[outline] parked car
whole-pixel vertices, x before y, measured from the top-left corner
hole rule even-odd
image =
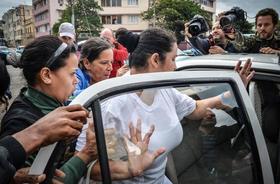
[[[16,52],[22,54],[23,50],[24,50],[24,46],[19,46],[16,48]]]
[[[0,54],[1,60],[5,62],[5,64],[7,64],[6,57],[8,53],[9,55],[10,49],[9,51],[8,47],[4,46],[0,46]]]
[[[266,127],[264,124],[263,114],[268,112],[264,110],[270,103],[271,99],[275,102],[279,97],[280,72],[279,57],[272,55],[250,55],[236,54],[234,55],[212,55],[197,57],[187,57],[184,62],[181,58],[177,65],[180,71],[170,72],[142,74],[115,78],[102,81],[91,86],[74,99],[71,104],[81,104],[87,108],[92,110],[97,141],[97,145],[101,167],[103,183],[111,183],[110,172],[108,165],[108,156],[105,144],[106,142],[104,134],[103,119],[101,112],[101,105],[106,102],[117,96],[134,93],[140,90],[164,88],[175,88],[197,100],[211,97],[222,94],[229,91],[231,94],[231,99],[224,102],[233,108],[229,110],[222,110],[212,109],[216,116],[214,120],[209,121],[205,120],[195,121],[184,118],[181,122],[184,134],[182,143],[169,154],[167,163],[166,174],[173,183],[206,183],[245,184],[258,183],[271,184],[278,183],[276,172],[278,169],[278,136],[275,141],[261,129],[275,129],[274,125],[272,128],[266,120]],[[253,69],[257,72],[249,86],[249,94],[246,90],[238,74],[232,70],[238,59],[244,60],[248,57],[253,58]],[[170,135],[167,130],[161,127],[160,122],[151,122],[156,123],[156,130],[167,142],[172,140],[178,135]],[[123,112],[124,114],[133,113],[133,109],[129,112]],[[158,147],[162,146],[156,143],[150,142]],[[41,168],[42,173],[45,168]]]

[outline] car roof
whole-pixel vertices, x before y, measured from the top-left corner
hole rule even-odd
[[[200,67],[211,68],[222,68],[224,67],[229,68],[233,68],[236,64],[238,60],[240,60],[244,61],[248,58],[251,58],[253,62],[252,67],[256,70],[266,70],[270,71],[274,73],[280,73],[280,67],[279,60],[280,60],[278,56],[274,54],[217,54],[213,55],[205,55],[201,56],[187,57],[184,59],[180,58],[180,60],[176,62],[177,67],[179,70],[184,68],[188,68],[196,66],[202,68]]]

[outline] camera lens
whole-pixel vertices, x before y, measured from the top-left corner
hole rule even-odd
[[[220,21],[220,25],[223,27],[227,26],[227,25],[231,24],[231,21],[228,17],[224,16],[225,17],[221,17]]]
[[[221,27],[224,27],[231,24],[235,22],[236,18],[236,15],[232,14],[229,14],[229,15],[221,17],[220,22]]]
[[[189,26],[189,30],[188,30],[191,35],[194,36],[198,36],[196,35],[200,34],[201,30],[201,24],[199,22],[195,22],[197,23],[194,23],[190,25]]]

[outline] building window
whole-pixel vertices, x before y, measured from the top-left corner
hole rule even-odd
[[[128,5],[138,5],[138,0],[128,0]]]
[[[200,0],[200,3],[203,5],[207,6],[211,6],[210,2],[208,1],[210,0]]]
[[[108,16],[102,16],[102,24],[120,24],[122,23],[121,18],[121,16],[119,15],[112,15]]]
[[[122,6],[121,1],[122,0],[101,0],[101,6],[104,7],[118,7]]]
[[[36,32],[38,33],[39,32],[47,32],[51,29],[49,29],[49,25],[47,24],[45,25],[43,25],[36,28]]]
[[[131,15],[129,16],[128,17],[128,24],[138,24],[139,22],[139,16],[135,15]]]
[[[64,1],[62,0],[58,0],[58,4],[61,6],[63,6]]]

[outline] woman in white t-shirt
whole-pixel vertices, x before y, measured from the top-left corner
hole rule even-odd
[[[148,131],[151,124],[155,124],[155,130],[153,135],[150,140],[149,150],[152,151],[159,147],[165,147],[167,153],[181,143],[183,133],[180,121],[185,117],[192,119],[201,119],[206,116],[207,108],[216,108],[220,109],[224,107],[220,96],[210,98],[196,101],[173,88],[161,89],[145,90],[135,93],[127,94],[116,97],[110,100],[103,109],[103,115],[104,127],[114,127],[122,134],[129,134],[128,122],[136,122],[140,118],[142,122],[142,132],[144,133]],[[141,33],[138,43],[135,49],[129,57],[130,71],[131,75],[143,73],[172,71],[176,69],[175,60],[177,53],[177,44],[174,35],[162,29],[154,28],[150,28]],[[165,175],[165,169],[167,158],[166,153],[155,160],[151,167],[143,172],[141,175],[127,180],[116,181],[113,183],[141,183],[172,184]],[[250,72],[251,64],[249,60],[241,70],[240,65],[240,61],[236,66],[235,70],[238,71],[245,85],[245,87],[253,76],[255,72]],[[81,148],[85,143],[84,135],[82,134],[79,139],[77,144],[77,148]]]

